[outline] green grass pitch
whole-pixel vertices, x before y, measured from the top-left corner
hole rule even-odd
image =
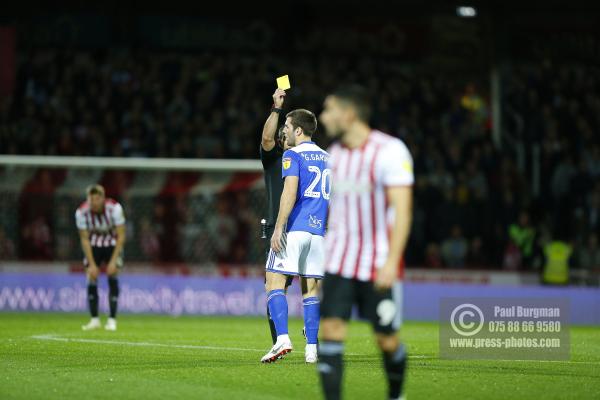
[[[117,332],[81,332],[80,325],[88,320],[86,316],[69,314],[0,313],[0,399],[174,399],[321,399],[318,376],[314,365],[305,365],[303,358],[304,341],[301,335],[302,321],[291,320],[290,331],[296,350],[280,363],[261,365],[259,359],[269,348],[268,326],[263,318],[218,318],[121,315]],[[571,362],[501,361],[452,361],[437,359],[437,324],[406,322],[402,334],[411,354],[406,391],[408,399],[600,399],[600,327],[574,327],[571,331]],[[346,399],[385,399],[385,384],[380,360],[368,326],[358,322],[352,324],[347,349],[344,389]]]

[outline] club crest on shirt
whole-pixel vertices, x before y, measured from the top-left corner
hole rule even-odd
[[[291,158],[287,157],[283,158],[282,159],[282,164],[284,169],[286,170],[290,168],[291,164]]]

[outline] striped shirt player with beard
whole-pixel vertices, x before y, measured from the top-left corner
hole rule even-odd
[[[118,272],[123,266],[122,252],[125,242],[125,219],[122,206],[113,199],[106,198],[104,188],[100,185],[95,184],[87,188],[87,201],[81,204],[75,213],[76,225],[79,231],[81,245],[84,255],[84,264],[86,268],[88,299],[89,309],[91,316],[90,322],[82,327],[83,330],[93,330],[101,327],[98,315],[98,294],[97,281],[101,266],[106,263],[106,272],[108,276],[109,296],[109,307],[110,315],[105,326],[106,330],[113,331],[117,330],[116,317],[119,293]]]
[[[402,259],[409,234],[412,217],[413,162],[409,151],[401,140],[369,127],[370,109],[366,92],[358,86],[350,86],[338,90],[326,98],[320,121],[325,126],[328,136],[338,139],[329,149],[333,183],[330,211],[330,221],[326,238],[326,273],[323,282],[321,339],[319,369],[326,400],[336,400],[341,398],[344,341],[346,337],[347,325],[353,306],[357,304],[359,314],[370,322],[374,329],[378,345],[382,352],[390,399],[401,399],[407,357],[405,347],[400,343],[397,335],[401,322],[401,295]]]

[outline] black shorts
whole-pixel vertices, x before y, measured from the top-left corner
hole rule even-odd
[[[113,245],[108,247],[92,247],[92,252],[96,265],[99,267],[110,262],[114,249]],[[123,257],[122,252],[117,259],[117,268],[121,269],[123,265]],[[86,257],[83,258],[84,265],[87,269],[89,263]]]
[[[401,283],[397,283],[394,288],[381,291],[376,289],[373,282],[367,282],[346,278],[332,274],[325,274],[322,289],[322,296],[320,309],[322,318],[338,318],[348,321],[351,317],[354,304],[358,307],[359,317],[369,321],[377,333],[392,334],[399,330],[402,322],[402,302]]]

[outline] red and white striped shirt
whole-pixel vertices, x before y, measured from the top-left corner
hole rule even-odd
[[[87,201],[81,204],[75,213],[76,225],[79,230],[88,230],[90,234],[90,243],[92,247],[107,247],[116,245],[116,234],[115,227],[125,224],[125,219],[123,209],[121,205],[113,199],[106,198],[103,212],[97,213],[92,212]]]
[[[355,149],[350,149],[336,142],[328,150],[330,157],[329,164],[332,171],[332,192],[330,202],[328,231],[325,238],[327,259],[326,266],[327,272],[362,281],[374,281],[376,269],[382,267],[388,257],[390,229],[394,221],[394,211],[387,201],[386,188],[392,186],[411,186],[414,182],[412,157],[405,144],[400,140],[379,131],[372,131],[364,145]]]

